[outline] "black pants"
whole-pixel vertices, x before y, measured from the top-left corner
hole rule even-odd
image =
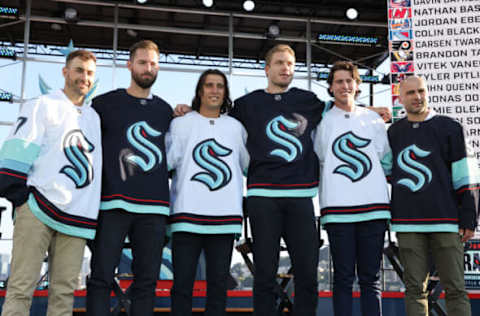
[[[312,316],[316,314],[316,308],[318,299],[317,282],[318,248],[318,235],[315,223],[313,204],[311,198],[282,198],[248,197],[247,206],[253,238],[253,250],[255,267],[254,286],[254,316],[271,316],[276,315],[275,308],[275,285],[278,266],[281,236],[285,241],[292,264],[295,284],[295,296],[293,310],[293,316]]]
[[[120,210],[100,211],[99,223],[92,251],[91,268],[92,272],[87,285],[87,316],[103,316],[110,315],[110,297],[115,269],[119,263],[125,238],[128,234],[131,243],[133,260],[132,261],[132,271],[134,275],[134,279],[130,288],[131,308],[131,316],[144,316],[153,315],[156,282],[159,274],[162,256],[162,251],[165,235],[165,229],[166,217],[162,215],[144,214],[135,214]]]
[[[204,250],[205,254],[207,274],[207,298],[205,316],[221,316],[226,315],[225,308],[226,305],[227,283],[230,267],[233,246],[234,234],[198,234],[183,232],[174,232],[172,239],[173,264],[174,272],[174,281],[171,293],[172,304],[171,316],[185,316],[192,315],[192,293],[198,260],[202,249]]]

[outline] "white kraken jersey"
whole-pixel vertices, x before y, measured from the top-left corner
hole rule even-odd
[[[247,136],[246,132],[240,122],[224,114],[217,118],[207,118],[194,111],[182,117],[177,118],[172,121],[166,142],[167,146],[167,162],[170,169],[175,169],[171,189],[171,213],[170,220],[172,232],[183,231],[206,234],[241,233],[243,184],[243,175],[248,166],[249,158],[245,145]]]
[[[102,162],[102,153],[100,133],[100,121],[96,112],[88,105],[76,106],[65,95],[61,89],[53,93],[42,96],[23,105],[17,121],[5,142],[0,153],[0,175],[2,179],[0,194],[9,197],[9,192],[14,192],[17,186],[21,191],[18,181],[28,184],[28,190],[23,190],[28,196],[28,205],[37,218],[53,229],[69,235],[92,239],[95,235],[96,221],[99,210]]]
[[[390,218],[390,203],[386,177],[382,168],[382,160],[387,160],[391,154],[384,122],[378,114],[370,110],[356,106],[353,112],[346,112],[334,106],[331,110],[326,113],[318,127],[315,135],[314,148],[319,158],[320,166],[320,182],[319,186],[321,215],[322,223],[347,222],[355,222]]]

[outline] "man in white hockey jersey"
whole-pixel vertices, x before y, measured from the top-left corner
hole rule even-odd
[[[383,158],[391,156],[384,122],[378,114],[363,107],[355,106],[355,99],[359,91],[360,77],[356,66],[349,62],[338,62],[333,65],[328,78],[329,92],[334,98],[334,105],[324,116],[316,131],[314,148],[319,157],[320,167],[320,195],[321,221],[327,231],[334,265],[334,278],[333,301],[335,316],[352,316],[352,289],[356,267],[361,293],[361,308],[363,316],[381,316],[381,303],[379,278],[384,236],[387,221],[390,217],[388,192],[385,174],[381,162]]]
[[[0,195],[10,200],[15,208],[15,220],[11,267],[6,296],[2,311],[2,316],[17,315],[29,315],[32,297],[44,259],[48,251],[49,267],[49,295],[47,316],[63,316],[72,314],[74,290],[81,267],[86,240],[94,238],[100,199],[101,167],[102,167],[99,117],[89,104],[84,104],[85,97],[93,85],[96,67],[96,58],[90,51],[78,50],[70,53],[67,57],[65,66],[62,71],[65,78],[64,88],[47,95],[42,96],[24,104],[8,138],[4,142],[0,155]]]
[[[173,234],[172,241],[174,280],[172,291],[172,316],[186,316],[192,313],[192,291],[198,259],[201,251],[205,252],[207,275],[207,291],[206,316],[225,316],[225,311],[227,284],[235,234],[241,234],[243,182],[243,173],[248,165],[249,158],[245,144],[247,136],[244,128],[240,122],[227,115],[231,108],[227,78],[220,70],[210,69],[201,75],[196,88],[196,94],[192,102],[192,112],[173,120],[167,138],[167,160],[169,167],[175,170],[171,188],[171,196],[172,206],[169,220]]]

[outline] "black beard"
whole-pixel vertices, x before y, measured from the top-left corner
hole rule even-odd
[[[141,78],[141,75],[138,75],[134,73],[132,73],[132,78],[135,82],[137,85],[143,89],[149,89],[153,84],[156,81],[157,75],[155,75],[150,79],[145,79]]]

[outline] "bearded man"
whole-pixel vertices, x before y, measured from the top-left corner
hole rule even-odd
[[[132,268],[134,279],[129,291],[131,302],[130,315],[153,315],[154,297],[157,277],[160,269],[165,232],[166,217],[169,213],[169,193],[164,140],[172,118],[172,109],[164,100],[151,94],[150,89],[156,79],[158,69],[159,51],[157,45],[151,41],[140,41],[130,48],[130,58],[127,65],[132,79],[129,88],[112,91],[93,99],[93,107],[101,117],[103,153],[104,161],[108,162],[103,169],[103,175],[99,222],[97,233],[92,249],[91,276],[87,284],[87,315],[105,315],[110,314],[110,295],[115,269],[119,262],[125,239],[128,235],[131,245],[133,257]]]

